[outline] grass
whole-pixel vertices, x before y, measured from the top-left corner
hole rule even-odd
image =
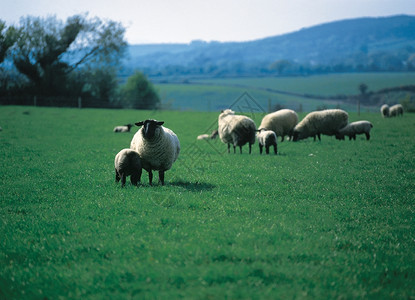
[[[319,107],[334,108],[338,106],[349,111],[357,111],[357,105],[328,100],[319,100],[271,92],[262,89],[270,89],[288,92],[322,96],[355,95],[360,93],[358,87],[361,83],[365,83],[371,91],[377,91],[381,89],[413,84],[415,77],[415,73],[362,73],[336,74],[300,77],[250,78],[191,80],[193,84],[156,84],[165,105],[178,110],[219,111],[224,108],[224,103],[230,103],[244,92],[248,92],[267,111],[269,104],[273,105],[278,104],[297,111],[311,111]],[[367,112],[378,112],[379,107],[362,107],[361,110]]]
[[[226,146],[219,141],[196,141],[196,135],[210,131],[217,118],[217,113],[186,112],[10,107],[0,107],[0,186],[0,299],[119,298],[264,299],[283,298],[413,298],[415,294],[414,190],[415,180],[414,141],[415,115],[407,114],[402,118],[382,119],[379,114],[350,114],[351,121],[368,118],[374,125],[370,142],[358,135],[357,141],[339,141],[323,135],[321,143],[310,139],[296,143],[284,142],[278,145],[279,155],[260,155],[256,144],[252,155],[248,155],[246,146],[243,154],[226,154]],[[113,134],[113,126],[152,117],[165,121],[165,125],[176,132],[181,142],[182,150],[178,160],[166,174],[166,186],[148,186],[147,172],[143,172],[142,185],[137,188],[128,183],[124,189],[114,182],[113,159],[118,150],[129,146],[133,133]],[[261,115],[254,115],[256,123],[260,122]]]

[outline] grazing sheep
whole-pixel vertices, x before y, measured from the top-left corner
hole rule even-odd
[[[142,167],[149,173],[149,184],[152,185],[152,179],[153,177],[152,170],[159,170],[159,180],[163,186],[164,184],[164,173],[172,167],[172,165],[176,160],[180,151],[180,143],[175,133],[171,130],[165,127],[161,126],[165,122],[154,120],[146,120],[134,124],[141,127],[134,136],[131,142],[130,148],[137,151],[141,158]]]
[[[401,104],[397,104],[392,106],[391,105],[389,112],[389,116],[392,117],[399,116],[403,116],[403,106]]]
[[[386,118],[389,117],[390,110],[388,105],[387,104],[383,104],[385,105],[382,105],[380,109],[382,116],[382,117]]]
[[[126,176],[130,176],[131,183],[136,186],[138,182],[140,182],[141,178],[142,170],[141,162],[139,154],[135,151],[130,149],[122,149],[115,157],[114,163],[115,167],[115,179],[117,183],[121,180],[122,187],[124,187],[126,182]]]
[[[228,154],[230,151],[230,144],[233,144],[234,149],[234,153],[236,153],[236,146],[240,146],[240,153],[242,153],[242,146],[249,142],[249,154],[251,154],[251,150],[252,146],[255,142],[255,138],[256,128],[255,124],[253,120],[245,116],[239,115],[235,115],[235,112],[230,109],[226,109],[219,115],[218,122],[219,127],[218,132],[220,138],[223,143],[228,144]]]
[[[218,130],[214,130],[211,134],[212,135],[205,134],[199,135],[197,138],[197,140],[215,139],[216,138],[218,134]]]
[[[347,124],[344,128],[340,129],[336,135],[336,138],[340,140],[344,140],[345,135],[349,137],[349,140],[353,140],[352,139],[356,140],[356,135],[359,134],[364,134],[366,135],[366,139],[369,140],[370,138],[370,131],[373,126],[371,122],[367,121],[358,121]]]
[[[113,131],[116,132],[130,132],[130,130],[133,125],[134,124],[126,124],[128,125],[120,126],[116,126]]]
[[[261,154],[262,154],[263,148],[264,146],[266,150],[266,154],[269,154],[269,150],[270,146],[274,146],[274,153],[277,154],[277,136],[274,131],[261,128],[258,131],[257,136],[259,145],[260,153]]]
[[[298,116],[296,112],[292,110],[288,109],[283,109],[278,111],[268,114],[263,118],[259,127],[260,128],[274,131],[278,137],[281,136],[281,142],[283,142],[285,135],[288,135],[291,140],[293,133],[293,128],[297,125],[298,121]]]
[[[293,136],[293,141],[296,141],[310,137],[314,137],[314,140],[316,140],[316,135],[321,142],[321,134],[332,136],[336,134],[341,128],[345,127],[348,123],[348,115],[345,111],[338,109],[328,109],[330,110],[316,111],[312,112],[306,115],[304,119],[295,126]]]

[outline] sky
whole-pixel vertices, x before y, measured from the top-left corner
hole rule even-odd
[[[88,17],[97,17],[120,22],[126,29],[125,38],[129,44],[155,43],[188,43],[193,40],[216,41],[246,41],[293,32],[301,29],[328,22],[361,17],[379,17],[403,14],[415,16],[415,0],[238,0],[105,0],[0,0],[0,19],[4,21],[9,25],[18,24],[21,17],[29,16],[43,17],[54,16],[64,21],[71,16],[88,12]]]

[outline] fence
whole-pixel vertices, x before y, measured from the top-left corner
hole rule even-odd
[[[99,100],[94,98],[82,97],[77,97],[55,96],[52,97],[48,96],[0,96],[0,105],[13,105],[36,106],[63,107],[90,108],[120,108],[119,104]]]

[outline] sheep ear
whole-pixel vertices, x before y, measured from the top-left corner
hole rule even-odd
[[[164,123],[164,121],[159,121],[155,124],[159,125],[163,125]]]
[[[144,121],[141,121],[134,124],[137,126],[142,126],[144,123]]]

